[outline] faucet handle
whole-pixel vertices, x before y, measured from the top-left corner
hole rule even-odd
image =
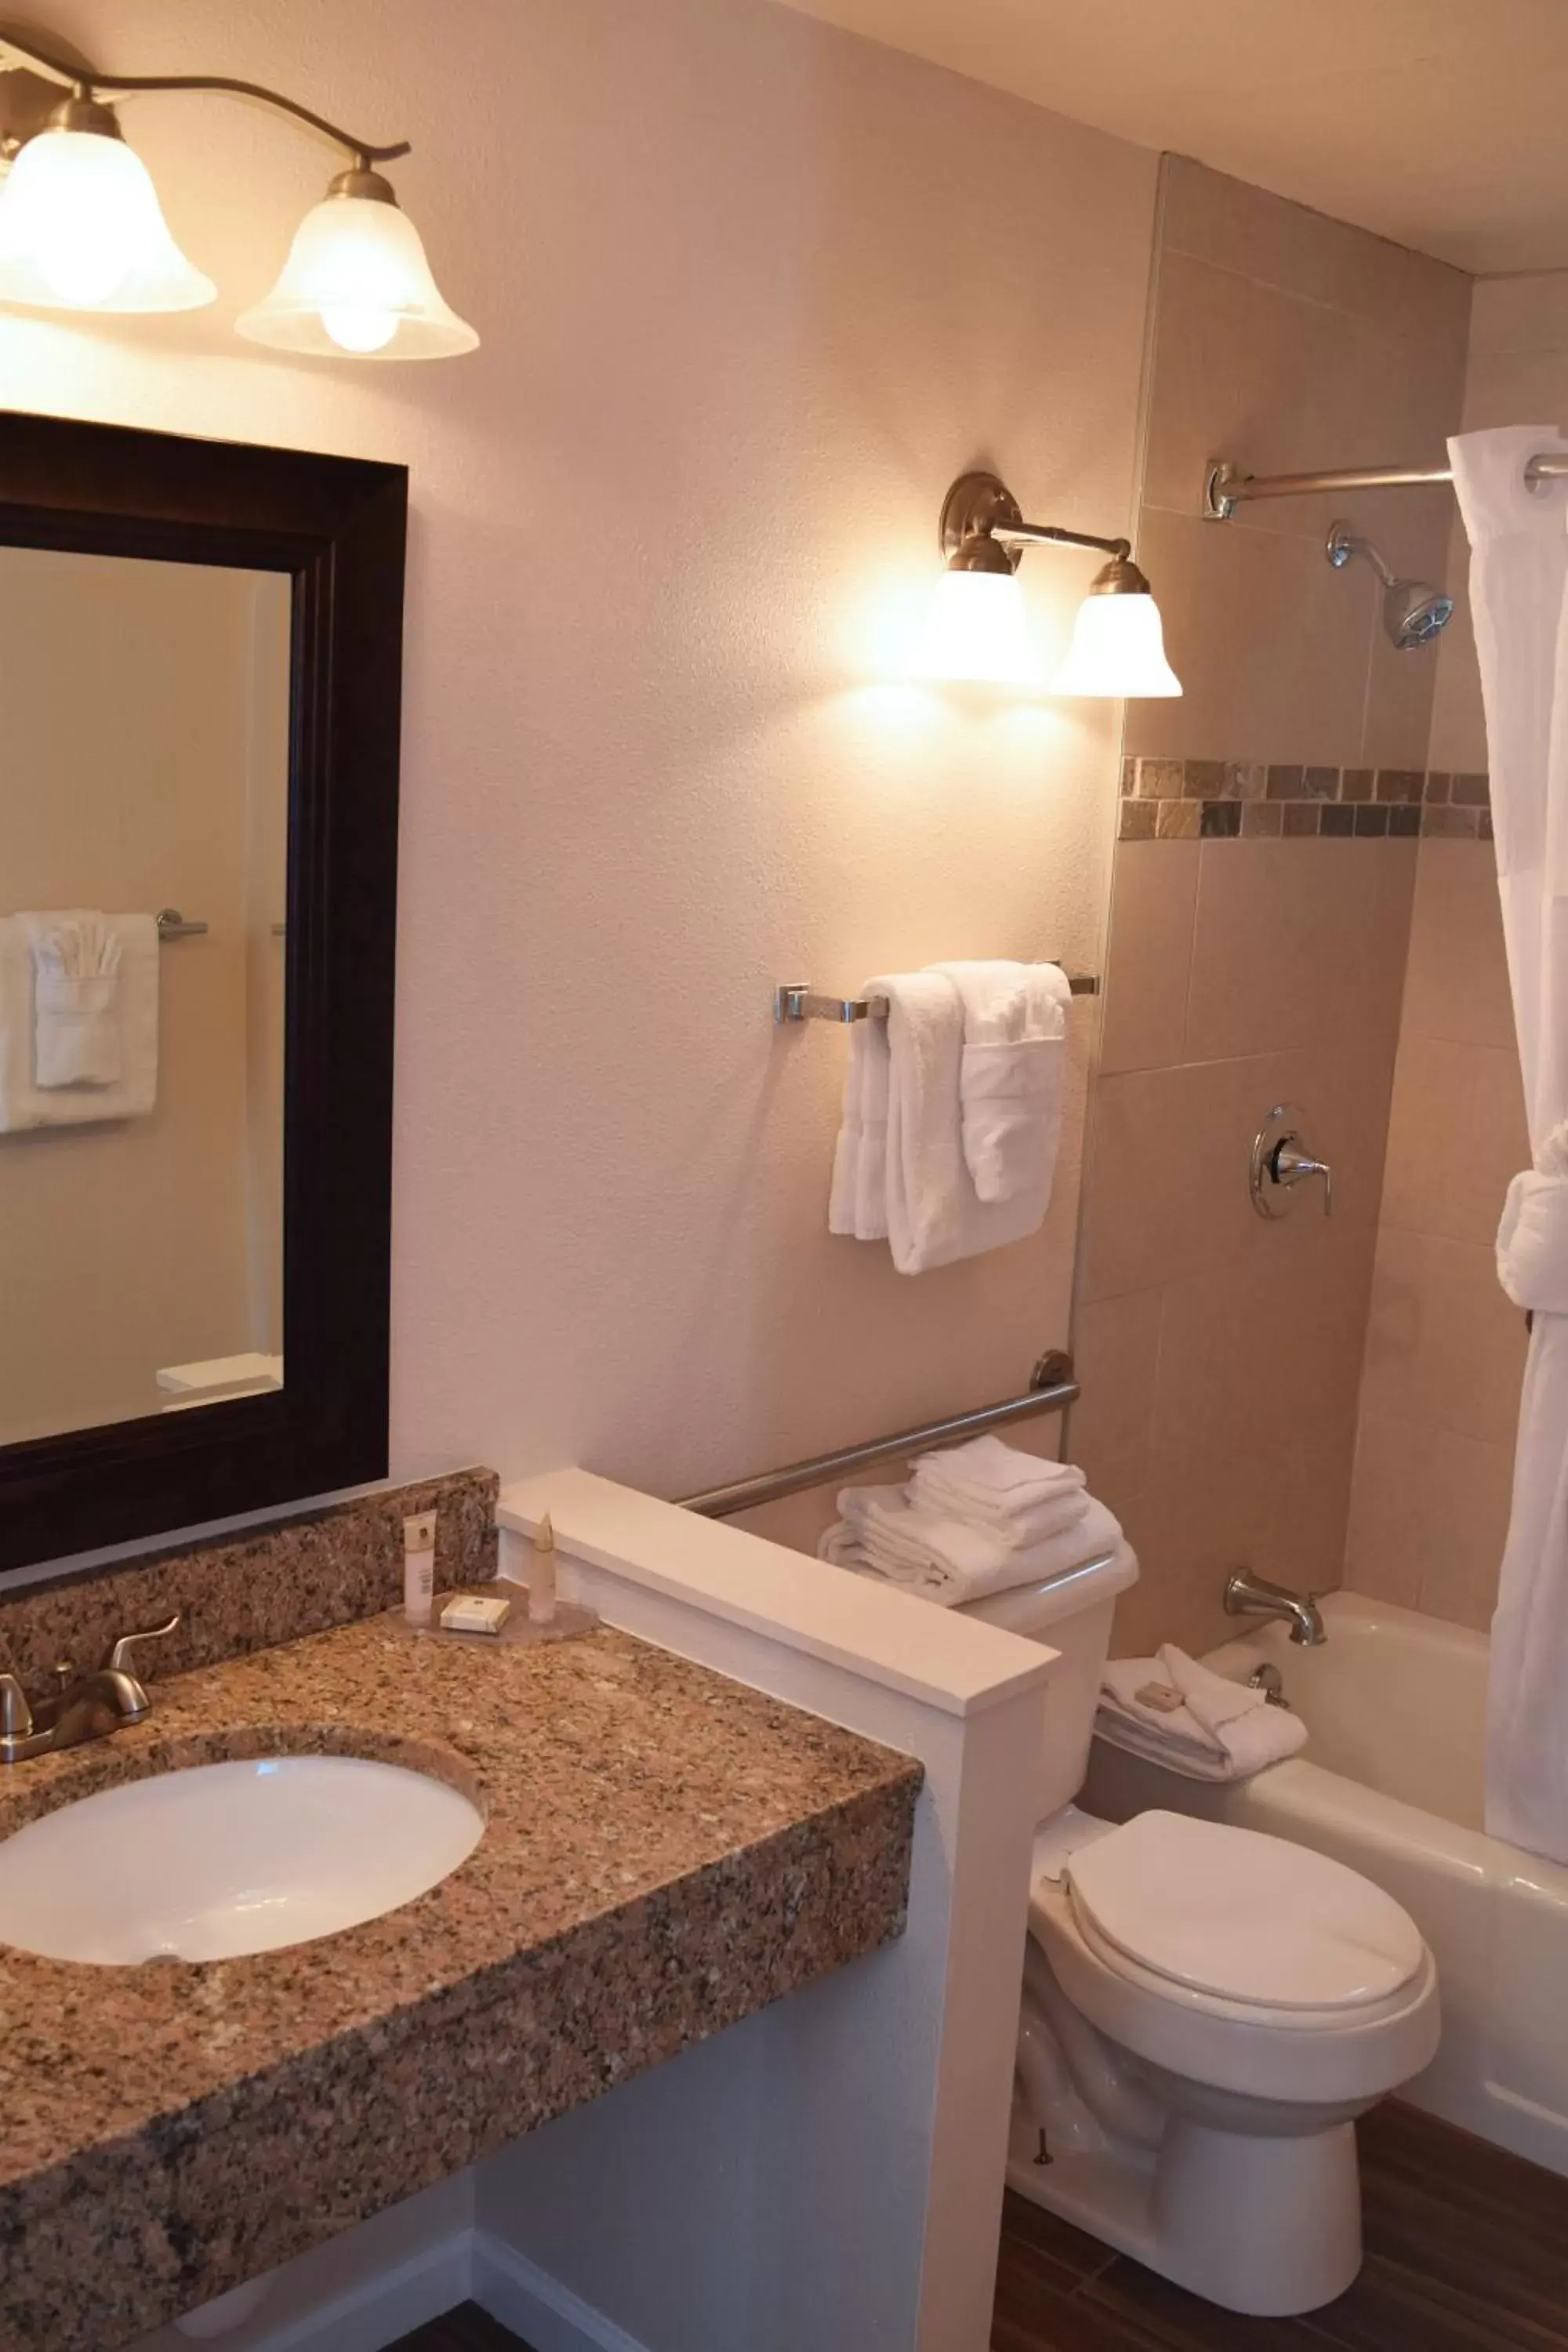
[[[121,1635],[111,1645],[103,1662],[102,1672],[133,1672],[135,1667],[131,1653],[139,1644],[168,1636],[176,1631],[181,1622],[181,1614],[176,1612],[163,1623],[155,1627]]]
[[[0,1738],[24,1739],[31,1736],[34,1727],[31,1709],[20,1682],[13,1674],[0,1672]]]

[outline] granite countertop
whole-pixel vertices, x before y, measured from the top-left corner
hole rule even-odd
[[[0,1947],[0,2352],[102,2352],[283,2261],[899,1935],[904,1926],[918,1763],[607,1628],[554,1645],[492,1647],[417,1640],[384,1616],[155,1684],[153,1717],[97,1744],[8,1769],[0,1781],[0,1836],[60,1804],[125,1779],[226,1759],[292,1752],[369,1756],[433,1772],[475,1799],[488,1817],[480,1843],[452,1876],[397,1912],[315,1942],[230,1961],[121,1968],[63,1964]]]

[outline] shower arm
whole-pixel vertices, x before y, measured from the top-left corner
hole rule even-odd
[[[1399,583],[1394,573],[1374,543],[1368,539],[1340,525],[1331,536],[1327,551],[1330,562],[1339,569],[1352,557],[1358,556],[1369,562],[1385,589],[1393,589]]]
[[[1367,467],[1256,477],[1233,462],[1222,460],[1211,464],[1205,475],[1201,509],[1205,519],[1219,521],[1230,520],[1239,503],[1255,499],[1373,489],[1452,484],[1452,469],[1447,466],[1422,467]],[[1544,452],[1530,457],[1522,472],[1527,488],[1533,489],[1548,480],[1568,478],[1568,453]]]

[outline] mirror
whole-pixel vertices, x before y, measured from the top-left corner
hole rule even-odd
[[[0,1444],[197,1406],[281,1385],[283,1066],[290,583],[278,572],[0,546],[0,694],[9,753],[0,782]]]
[[[386,1468],[392,1052],[401,634],[407,475],[396,466],[0,414],[0,700],[6,755],[0,774],[0,1570],[183,1528],[380,1477]]]

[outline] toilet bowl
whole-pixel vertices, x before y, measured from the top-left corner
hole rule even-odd
[[[1115,1596],[1137,1572],[1126,1551],[1074,1576],[974,1604],[967,1611],[1051,1644],[1063,1654],[1048,1688],[1040,1823],[1035,1844],[1008,2179],[1017,2191],[1208,2300],[1252,2316],[1282,2316],[1316,2308],[1346,2290],[1361,2265],[1361,2217],[1353,2119],[1429,2063],[1440,2034],[1436,1967],[1412,1919],[1386,1893],[1339,1863],[1286,1841],[1206,1820],[1151,1811],[1120,1825],[1093,1819],[1071,1803],[1083,1774]]]

